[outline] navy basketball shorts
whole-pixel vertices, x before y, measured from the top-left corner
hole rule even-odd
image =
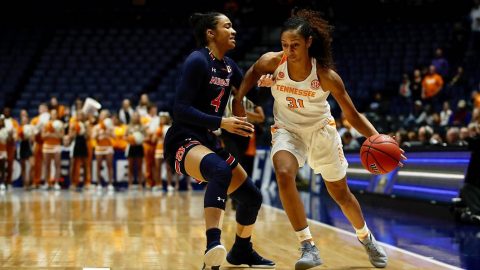
[[[167,151],[165,154],[167,163],[177,174],[182,175],[189,175],[185,170],[184,162],[188,152],[194,147],[198,145],[204,145],[199,141],[192,138],[188,138],[177,144],[178,146],[175,151]],[[208,148],[225,160],[232,170],[239,164],[236,158],[228,152],[222,148],[213,149],[205,144],[204,146]],[[198,182],[202,182],[201,180],[195,179]]]

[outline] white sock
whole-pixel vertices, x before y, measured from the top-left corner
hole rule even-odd
[[[301,243],[307,240],[310,240],[310,242],[312,245],[313,246],[315,245],[311,234],[308,225],[305,229],[298,231],[295,232],[297,238]]]
[[[370,232],[368,228],[366,222],[363,227],[364,228],[358,229],[354,227],[357,237],[361,240],[365,239],[369,234]]]

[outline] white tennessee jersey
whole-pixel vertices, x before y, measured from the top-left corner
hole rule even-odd
[[[274,112],[275,124],[279,127],[294,131],[304,131],[319,128],[322,122],[327,119],[332,118],[329,105],[327,99],[330,93],[329,91],[323,91],[318,78],[315,58],[311,58],[312,64],[312,69],[310,75],[303,81],[297,82],[290,79],[287,66],[287,56],[284,54],[280,63],[274,73],[275,82],[271,89],[272,94],[274,98]]]

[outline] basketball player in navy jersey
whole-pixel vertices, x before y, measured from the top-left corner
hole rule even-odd
[[[239,88],[243,75],[237,65],[224,54],[235,47],[235,31],[229,18],[220,13],[211,12],[203,14],[197,13],[191,16],[190,22],[193,27],[196,40],[200,48],[190,54],[185,61],[181,80],[176,93],[173,124],[165,136],[165,157],[168,163],[177,173],[191,176],[199,181],[207,181],[204,202],[207,245],[204,257],[204,269],[218,269],[225,259],[231,264],[251,267],[274,268],[276,264],[260,256],[253,249],[251,241],[252,230],[262,202],[262,195],[233,156],[220,147],[216,137],[212,131],[222,128],[232,133],[248,137],[254,130],[253,126],[243,118],[230,117],[222,118],[232,87]],[[238,203],[236,215],[237,227],[235,243],[228,254],[220,239],[223,218],[227,194]]]

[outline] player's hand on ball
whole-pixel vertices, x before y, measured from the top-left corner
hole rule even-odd
[[[399,166],[402,167],[404,166],[404,163],[402,162],[403,160],[407,160],[407,157],[404,155],[405,151],[401,148],[400,147],[401,155],[401,162],[400,160],[399,162]]]
[[[273,85],[275,81],[272,74],[266,74],[261,76],[257,83],[258,87],[269,87],[273,86]]]
[[[404,165],[405,164],[401,161],[406,160],[407,160],[407,157],[404,155],[405,151],[401,148],[400,147],[401,157],[401,158],[398,164],[400,166],[398,167],[403,167]],[[392,136],[393,139],[398,142],[396,138],[396,136]]]

